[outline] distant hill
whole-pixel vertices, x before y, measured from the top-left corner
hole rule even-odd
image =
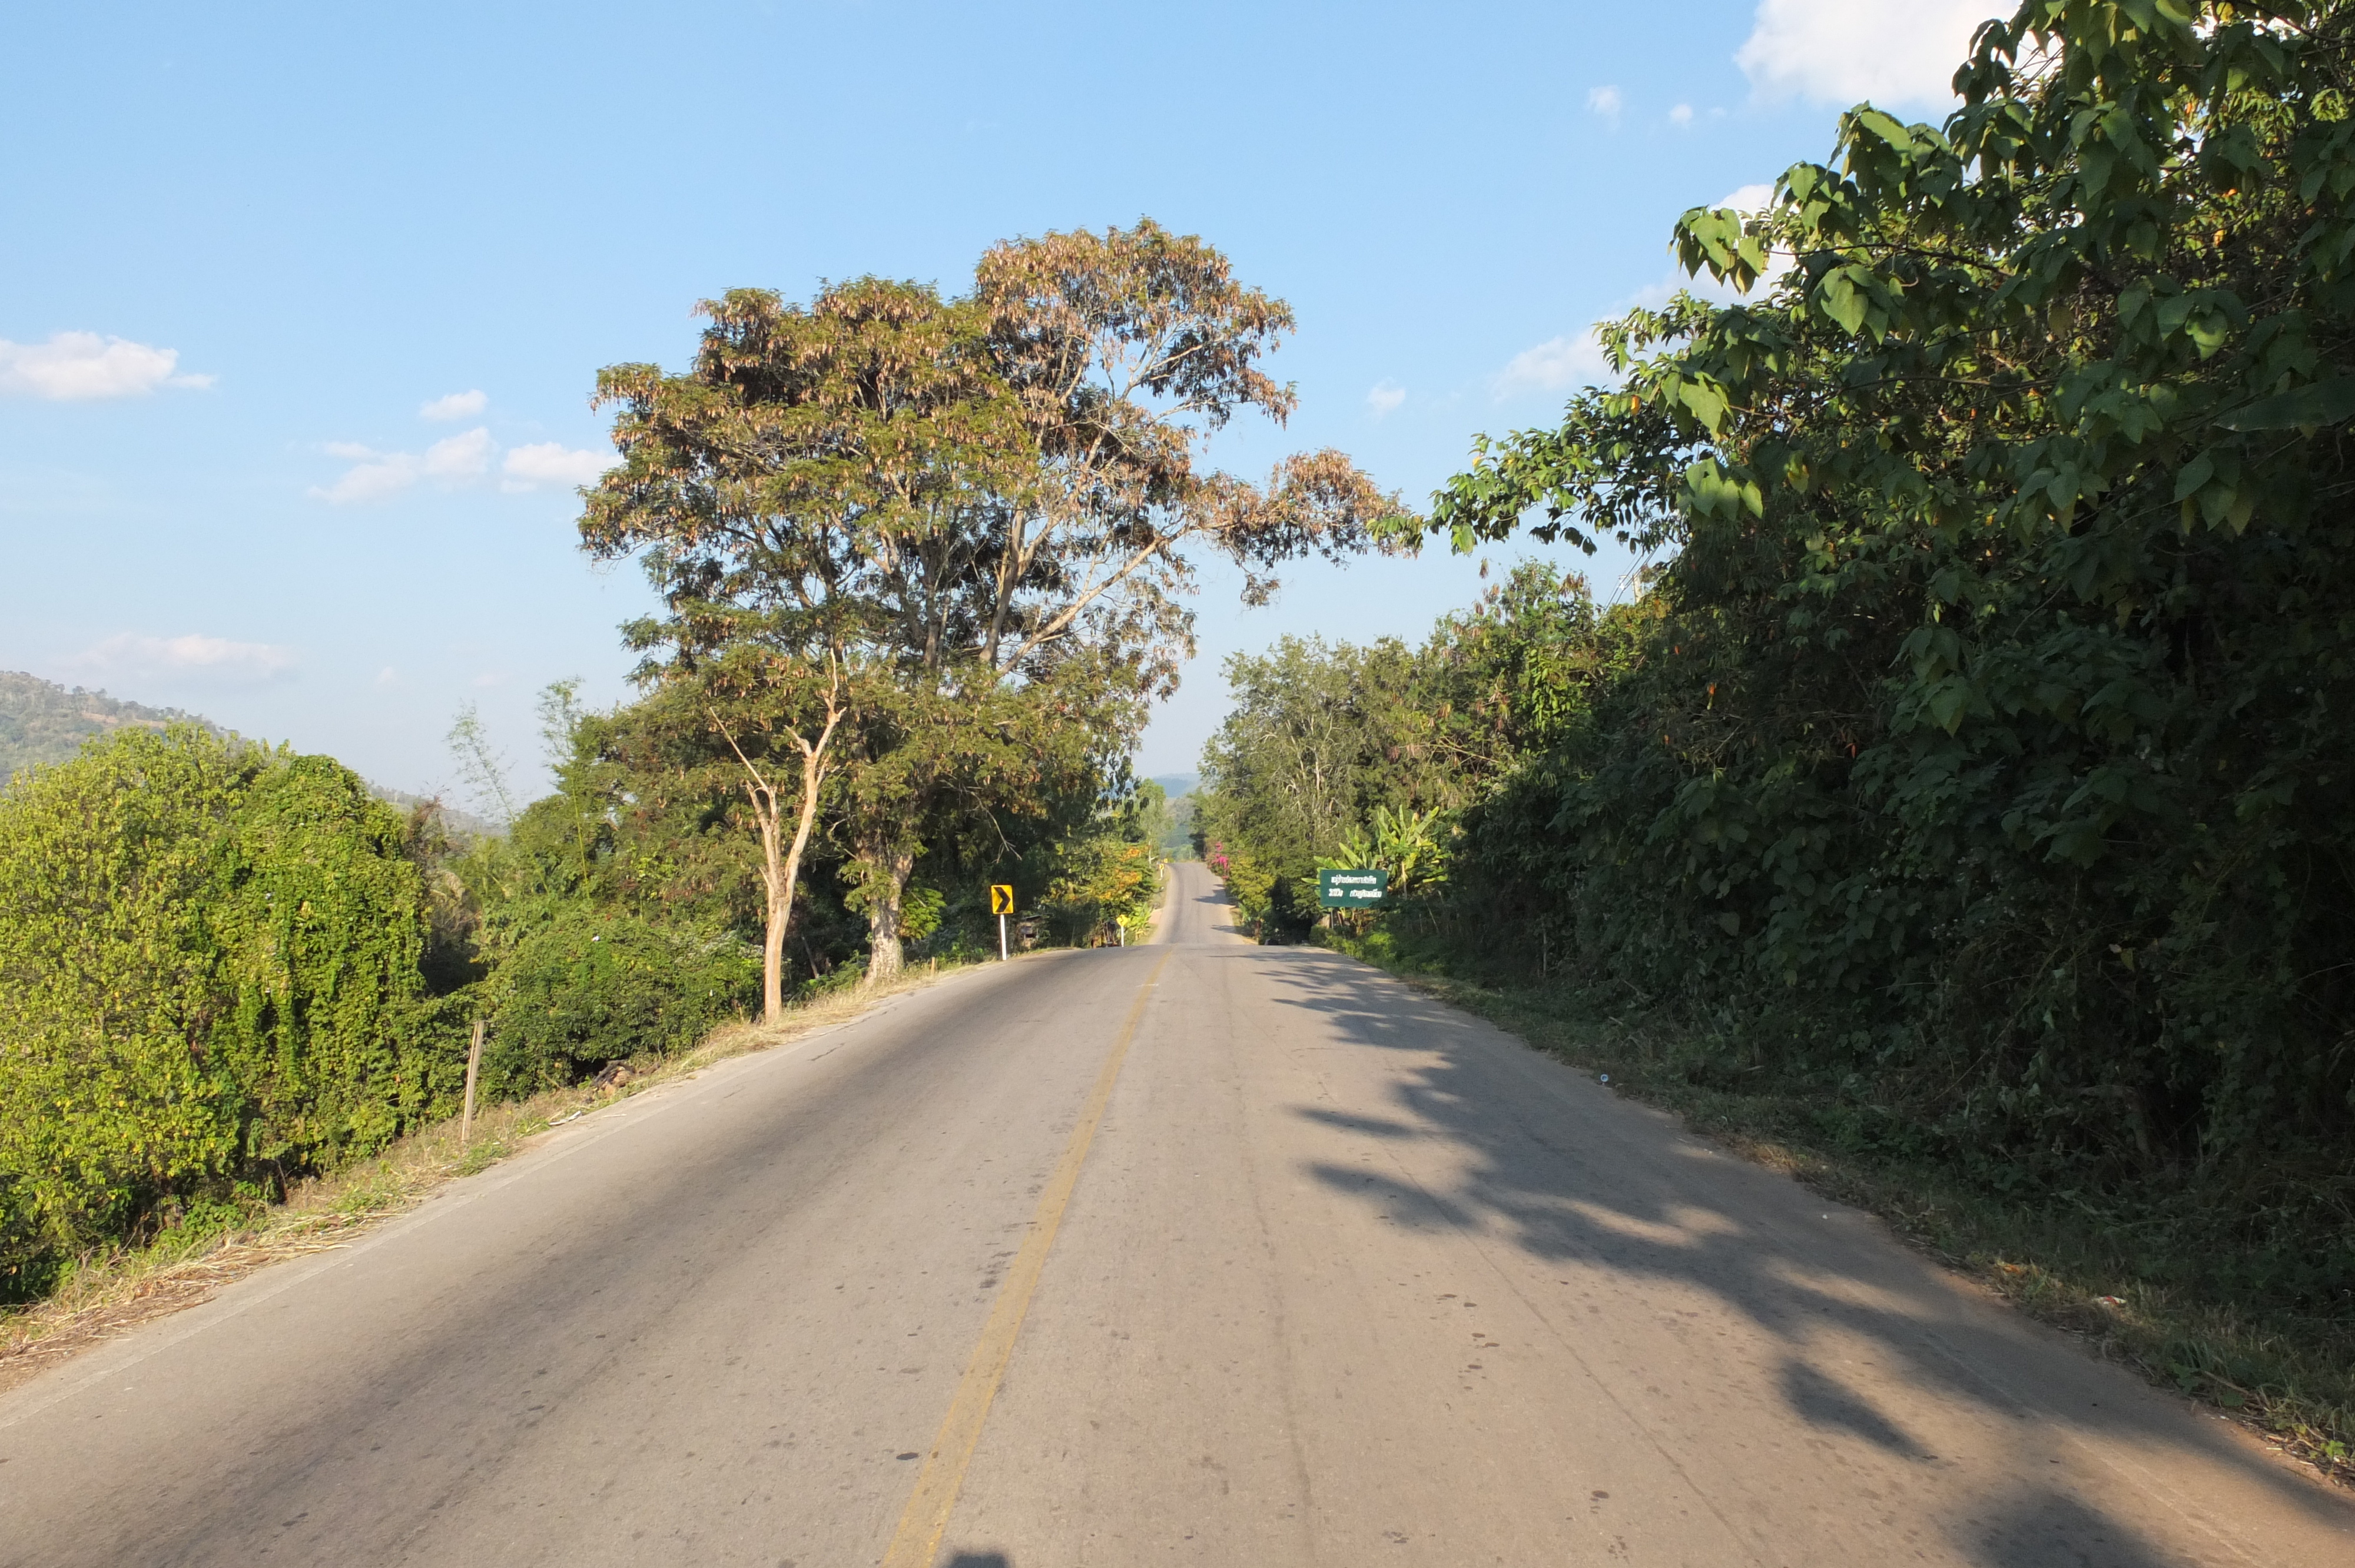
[[[503,837],[507,830],[495,821],[448,803],[439,796],[423,796],[369,782],[368,788],[378,799],[411,812],[429,803],[435,805],[445,830],[463,839],[478,840]]]
[[[64,762],[75,755],[87,737],[112,734],[129,726],[160,730],[172,723],[189,723],[214,728],[204,718],[175,709],[150,707],[77,687],[69,688],[21,673],[0,672],[0,779],[36,764]]]
[[[1166,795],[1172,800],[1191,793],[1199,787],[1199,773],[1188,772],[1155,776],[1152,781],[1161,786]]]
[[[32,765],[61,763],[75,756],[86,739],[135,727],[160,730],[174,723],[187,723],[221,733],[220,727],[204,717],[176,709],[152,707],[76,687],[70,688],[22,673],[0,672],[0,782]],[[445,825],[461,835],[478,838],[501,834],[501,827],[464,810],[444,803],[440,810]],[[368,789],[379,799],[407,810],[415,810],[427,798],[369,782]]]

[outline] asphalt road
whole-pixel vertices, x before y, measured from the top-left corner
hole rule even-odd
[[[2088,1358],[1913,1256],[1868,1219],[1716,1150],[1567,1068],[1344,959],[1238,940],[1205,873],[1183,865],[1154,947],[1029,956],[907,995],[851,1025],[601,1110],[346,1249],[279,1266],[0,1396],[0,1564],[933,1565],[1362,1564],[2355,1564],[2355,1505],[2232,1429]]]

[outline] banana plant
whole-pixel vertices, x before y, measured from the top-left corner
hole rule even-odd
[[[1335,853],[1317,859],[1316,869],[1379,869],[1390,872],[1390,888],[1394,895],[1444,884],[1447,875],[1447,849],[1443,836],[1444,814],[1436,809],[1418,813],[1402,807],[1377,806],[1369,825],[1354,826],[1342,839]]]

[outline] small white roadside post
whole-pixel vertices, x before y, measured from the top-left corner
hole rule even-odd
[[[474,1110],[479,1066],[485,1032],[485,1022],[478,1018],[473,1022],[470,1047],[467,1062],[462,1118],[462,1150],[470,1145],[471,1123]]]

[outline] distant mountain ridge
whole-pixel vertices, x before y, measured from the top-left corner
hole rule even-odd
[[[504,837],[507,830],[497,822],[447,802],[438,796],[425,796],[369,782],[367,789],[378,800],[413,813],[429,804],[435,809],[445,830],[463,839],[477,840]]]
[[[87,738],[133,727],[160,730],[176,722],[218,728],[201,716],[169,708],[156,708],[112,697],[103,692],[68,687],[19,672],[0,672],[0,780],[36,764],[54,764],[72,758]]]
[[[71,688],[19,672],[0,672],[0,784],[35,765],[52,765],[71,759],[90,737],[110,736],[126,728],[163,729],[173,724],[191,724],[219,734],[230,733],[203,716],[173,708],[158,708],[112,697],[103,692]],[[503,833],[501,826],[455,806],[439,805],[446,827],[474,839]],[[369,792],[394,805],[412,811],[432,799],[368,782]]]

